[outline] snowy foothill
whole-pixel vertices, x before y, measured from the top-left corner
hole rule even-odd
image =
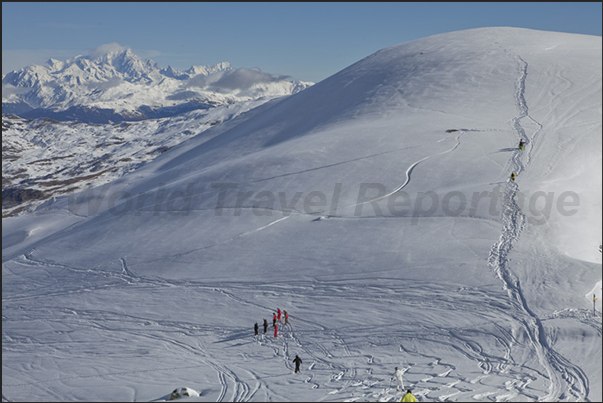
[[[270,100],[262,98],[228,105],[217,106],[207,110],[192,111],[172,118],[150,119],[138,122],[123,122],[119,124],[87,124],[80,122],[60,122],[47,119],[27,120],[14,115],[3,115],[3,157],[2,166],[4,195],[10,189],[18,195],[9,201],[7,195],[3,201],[3,216],[14,215],[27,210],[31,211],[44,202],[58,196],[106,184],[154,159],[160,154],[216,125],[222,124]],[[18,198],[19,191],[35,192],[33,198],[22,200]]]
[[[601,289],[602,153],[601,37],[511,28],[482,28],[432,36],[382,49],[303,91],[265,103],[182,142],[146,164],[113,181],[49,201],[32,212],[3,219],[3,401],[40,400],[165,401],[179,387],[200,392],[187,401],[400,401],[393,368],[401,368],[403,383],[421,401],[602,401]],[[279,321],[275,338],[271,317],[278,308],[289,313],[288,325]],[[294,373],[296,354],[303,360],[300,373]],[[265,334],[261,326],[265,318],[270,324]]]

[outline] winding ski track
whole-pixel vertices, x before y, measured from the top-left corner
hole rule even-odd
[[[354,204],[347,206],[348,208],[357,206],[378,201],[386,198],[400,191],[407,186],[411,179],[411,174],[415,167],[422,162],[430,158],[450,153],[457,149],[460,144],[460,137],[466,132],[463,130],[459,130],[460,134],[455,138],[456,142],[454,146],[451,148],[442,152],[427,156],[413,163],[406,169],[405,174],[406,178],[404,182],[392,191],[382,196],[378,197],[359,203]]]
[[[555,351],[550,345],[541,320],[529,307],[524,296],[518,277],[514,274],[510,267],[508,256],[514,244],[519,238],[525,225],[526,219],[516,201],[516,197],[519,189],[518,183],[513,181],[508,183],[504,191],[502,203],[503,207],[503,213],[502,217],[503,227],[499,240],[492,246],[488,260],[488,264],[501,281],[519,315],[518,319],[527,334],[540,363],[547,372],[550,383],[548,394],[540,398],[539,401],[560,401],[568,398],[568,394],[579,401],[585,400],[589,390],[588,379],[582,370]],[[518,137],[526,142],[531,141],[526,165],[522,161],[522,153],[518,150],[512,154],[510,163],[512,171],[519,175],[525,170],[531,159],[531,152],[535,138],[542,126],[529,116],[529,112],[525,97],[525,86],[528,68],[528,64],[519,56],[505,50],[516,60],[518,67],[518,75],[515,85],[515,101],[518,114],[511,121],[511,126]],[[522,124],[523,119],[529,119],[538,124],[538,128],[530,140]]]

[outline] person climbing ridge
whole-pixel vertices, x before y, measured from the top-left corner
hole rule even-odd
[[[519,149],[523,151],[524,145],[525,144],[523,139],[521,139],[519,145]]]
[[[518,176],[514,173],[512,173],[510,178],[511,178],[512,181],[515,181],[515,177]]]
[[[300,370],[300,363],[301,365],[302,361],[298,355],[297,354],[293,360],[293,361],[295,364],[295,373],[298,373]]]
[[[401,402],[417,402],[417,400],[415,396],[413,395],[412,394],[410,389],[408,389],[406,394],[402,397]]]

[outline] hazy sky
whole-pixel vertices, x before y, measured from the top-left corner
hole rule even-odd
[[[193,65],[211,65],[225,61],[236,67],[256,67],[266,72],[291,76],[297,79],[317,82],[382,48],[435,34],[481,27],[507,26],[602,36],[602,3],[551,2],[523,3],[208,3],[143,2],[131,3],[60,3],[2,2],[2,74],[33,64],[42,64],[51,57],[60,60],[88,54],[101,45],[115,43],[131,48],[138,56],[155,61],[162,67],[170,66],[183,70]]]

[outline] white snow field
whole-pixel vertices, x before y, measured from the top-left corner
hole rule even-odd
[[[57,198],[32,213],[3,219],[2,393],[4,401],[161,401],[177,388],[188,387],[200,393],[188,401],[400,401],[402,394],[391,379],[395,366],[405,369],[404,383],[420,401],[602,401],[601,285],[602,155],[601,37],[508,28],[483,28],[432,36],[383,49],[298,94],[272,101],[180,144],[146,165],[110,183],[75,196]],[[289,311],[289,325],[281,323],[275,339],[271,315],[278,308]],[[296,353],[303,361],[299,375],[293,372]],[[264,317],[270,322],[266,335],[261,327]],[[253,323],[260,324],[260,336],[254,337]]]

